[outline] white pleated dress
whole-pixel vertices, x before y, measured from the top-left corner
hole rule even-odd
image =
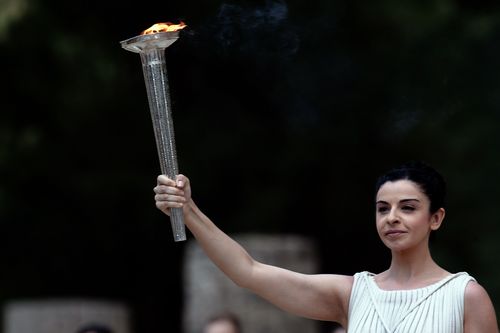
[[[374,280],[374,274],[367,272],[362,272],[354,274],[354,282],[350,297],[348,325],[347,333],[463,333],[464,309],[464,294],[467,283],[476,280],[465,272],[453,274],[440,281],[426,287],[409,290],[396,290],[388,291],[379,288]]]

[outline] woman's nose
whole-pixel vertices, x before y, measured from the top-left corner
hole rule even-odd
[[[390,224],[398,223],[399,222],[399,218],[395,209],[391,209],[388,215],[387,216],[387,222]]]

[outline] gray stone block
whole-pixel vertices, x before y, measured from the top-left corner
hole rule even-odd
[[[115,302],[75,299],[51,299],[47,300],[21,300],[9,302],[4,308],[3,315],[3,333],[75,333],[83,325],[93,323],[103,324],[112,329],[114,333],[130,333],[130,314],[128,309],[125,305]]]
[[[218,269],[206,256],[194,240],[188,240],[185,253],[183,274],[184,290],[184,302],[183,321],[184,333],[200,333],[203,325],[211,316],[224,312],[231,312],[240,317],[244,333],[255,333],[284,332],[291,333],[314,333],[319,332],[319,324],[314,321],[286,313],[278,308],[250,292],[235,285],[231,280],[221,273]],[[239,234],[231,236],[237,241],[255,258],[264,263],[274,265],[307,274],[317,273],[318,265],[317,252],[313,241],[299,236],[287,235]]]

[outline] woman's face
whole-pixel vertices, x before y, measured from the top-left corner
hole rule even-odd
[[[392,182],[387,182],[380,187],[376,197],[376,223],[378,234],[386,246],[395,251],[403,251],[422,246],[428,246],[428,239],[431,231],[438,229],[444,217],[444,209],[440,209],[435,213],[430,213],[430,200],[417,184],[409,180],[400,180]]]
[[[223,320],[219,320],[211,323],[207,325],[203,332],[206,333],[236,333],[237,331],[233,324],[231,322]]]

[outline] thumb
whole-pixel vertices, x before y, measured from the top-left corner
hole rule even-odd
[[[176,186],[180,188],[182,188],[189,184],[189,179],[185,176],[181,174],[180,174],[176,176]]]

